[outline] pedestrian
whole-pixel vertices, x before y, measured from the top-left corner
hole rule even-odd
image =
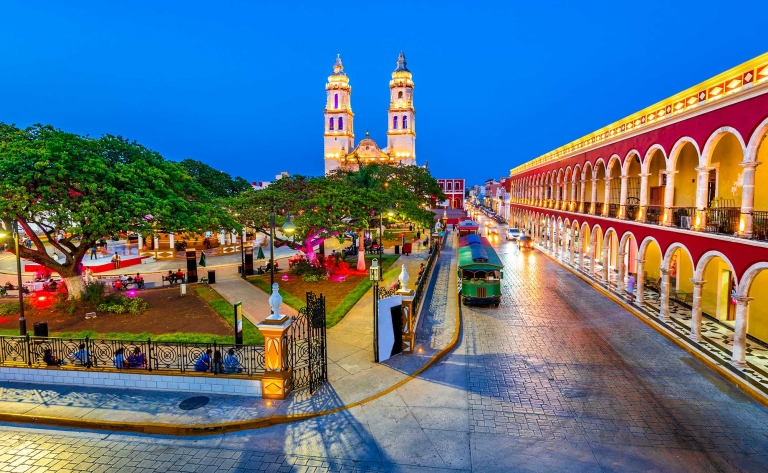
[[[98,259],[97,249],[95,244],[93,244],[90,249],[90,258],[91,260]]]
[[[86,284],[92,284],[94,281],[93,272],[92,268],[88,267],[85,271]]]
[[[78,350],[68,357],[77,364],[84,366],[88,365],[89,361],[89,355],[85,344],[81,343]]]
[[[212,362],[211,359],[212,349],[207,349],[205,353],[201,353],[201,354],[195,364],[194,369],[197,372],[205,372],[210,370]]]
[[[226,374],[234,374],[242,372],[239,360],[235,354],[235,349],[230,348],[227,355],[224,359],[224,366]]]
[[[630,301],[634,301],[634,293],[636,282],[636,280],[634,274],[630,273],[627,282],[626,291],[630,300]]]
[[[115,351],[115,355],[113,359],[113,364],[115,368],[119,369],[128,368],[128,363],[124,356],[124,348],[120,348]]]
[[[112,258],[114,269],[119,269],[120,267],[120,262],[121,258],[117,251],[115,252],[113,257]]]

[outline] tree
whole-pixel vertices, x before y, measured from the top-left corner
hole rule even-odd
[[[262,190],[245,192],[228,205],[241,224],[255,228],[265,233],[269,233],[269,216],[279,203],[286,205],[278,207],[280,211],[289,210],[297,227],[294,239],[312,262],[315,258],[313,247],[328,238],[340,237],[349,232],[360,233],[360,248],[363,248],[362,231],[370,227],[371,221],[380,219],[382,211],[386,212],[391,206],[396,213],[395,218],[414,222],[425,227],[432,227],[435,215],[427,209],[431,198],[445,198],[436,180],[430,176],[427,170],[413,166],[377,165],[360,166],[358,170],[339,170],[324,177],[312,177],[296,176],[281,179]],[[358,260],[358,269],[365,270],[364,255],[361,251]],[[278,225],[285,221],[281,218]]]
[[[269,215],[277,210],[277,226],[281,225],[285,220],[285,213],[290,212],[293,222],[297,227],[291,247],[301,247],[310,261],[315,261],[314,247],[326,239],[333,237],[341,237],[353,227],[352,221],[368,218],[367,211],[368,200],[377,198],[340,182],[321,177],[308,177],[296,175],[275,182],[265,189],[256,191],[247,191],[231,201],[229,206],[242,225],[254,228],[264,233],[269,233]]]
[[[224,198],[233,197],[243,192],[252,188],[251,184],[240,176],[233,178],[231,175],[216,169],[202,162],[191,159],[185,159],[178,163],[189,175],[215,198]]]
[[[359,159],[357,169],[338,168],[329,175],[330,179],[364,191],[378,198],[370,200],[367,210],[381,219],[383,211],[387,211],[391,207],[396,219],[413,222],[426,228],[433,225],[434,215],[429,209],[429,205],[434,198],[445,199],[445,195],[437,182],[425,168],[409,165],[394,165],[379,163],[363,164]],[[362,244],[363,238],[363,231],[369,227],[369,219],[359,219],[356,226]],[[365,270],[364,254],[358,257],[358,269]]]
[[[106,135],[99,138],[85,137],[40,125],[22,129],[0,122],[0,210],[0,217],[5,228],[9,230],[15,221],[33,242],[32,248],[20,248],[20,257],[33,261],[59,273],[66,282],[71,297],[78,297],[82,291],[81,262],[84,255],[99,239],[125,231],[148,232],[198,232],[213,229],[238,227],[224,208],[212,203],[210,195],[177,164],[163,159],[158,153],[119,136]],[[64,262],[58,262],[48,254],[47,246],[64,257]],[[57,233],[62,230],[70,231],[65,238],[57,241]]]

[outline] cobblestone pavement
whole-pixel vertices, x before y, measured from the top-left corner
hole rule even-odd
[[[471,432],[514,439],[515,444],[536,445],[540,440],[562,454],[568,451],[575,465],[590,466],[595,458],[602,469],[618,463],[622,470],[663,468],[693,471],[728,471],[733,467],[751,471],[765,471],[768,466],[768,411],[620,307],[600,295],[568,271],[537,252],[522,252],[504,243],[499,252],[505,264],[503,303],[499,309],[469,309],[464,311],[468,361]]]
[[[257,471],[488,472],[533,471],[766,471],[768,467],[768,411],[630,314],[604,298],[565,269],[537,252],[521,253],[504,242],[499,248],[506,267],[503,282],[503,302],[500,308],[464,308],[464,332],[460,346],[443,361],[394,392],[365,405],[317,419],[258,430],[201,438],[170,438],[0,425],[0,471],[147,471],[234,472]],[[434,299],[451,298],[442,291],[433,291]],[[430,307],[437,308],[445,301],[436,299]],[[436,278],[453,276],[438,272]]]

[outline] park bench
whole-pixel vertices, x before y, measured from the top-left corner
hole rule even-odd
[[[169,277],[165,275],[161,277],[161,285],[164,286],[166,281],[167,282],[171,285],[184,283],[186,282],[186,278],[185,277],[179,278],[174,275]]]

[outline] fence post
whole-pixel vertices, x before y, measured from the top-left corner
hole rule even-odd
[[[91,351],[90,340],[88,336],[86,334],[85,341],[86,358],[86,362],[85,364],[86,368],[90,368],[92,367],[91,362]]]
[[[30,338],[29,333],[25,333],[25,341],[27,350],[28,366],[32,366],[32,352],[33,352]]]
[[[152,372],[152,346],[151,337],[146,341],[148,342],[147,349],[147,363],[148,371]]]

